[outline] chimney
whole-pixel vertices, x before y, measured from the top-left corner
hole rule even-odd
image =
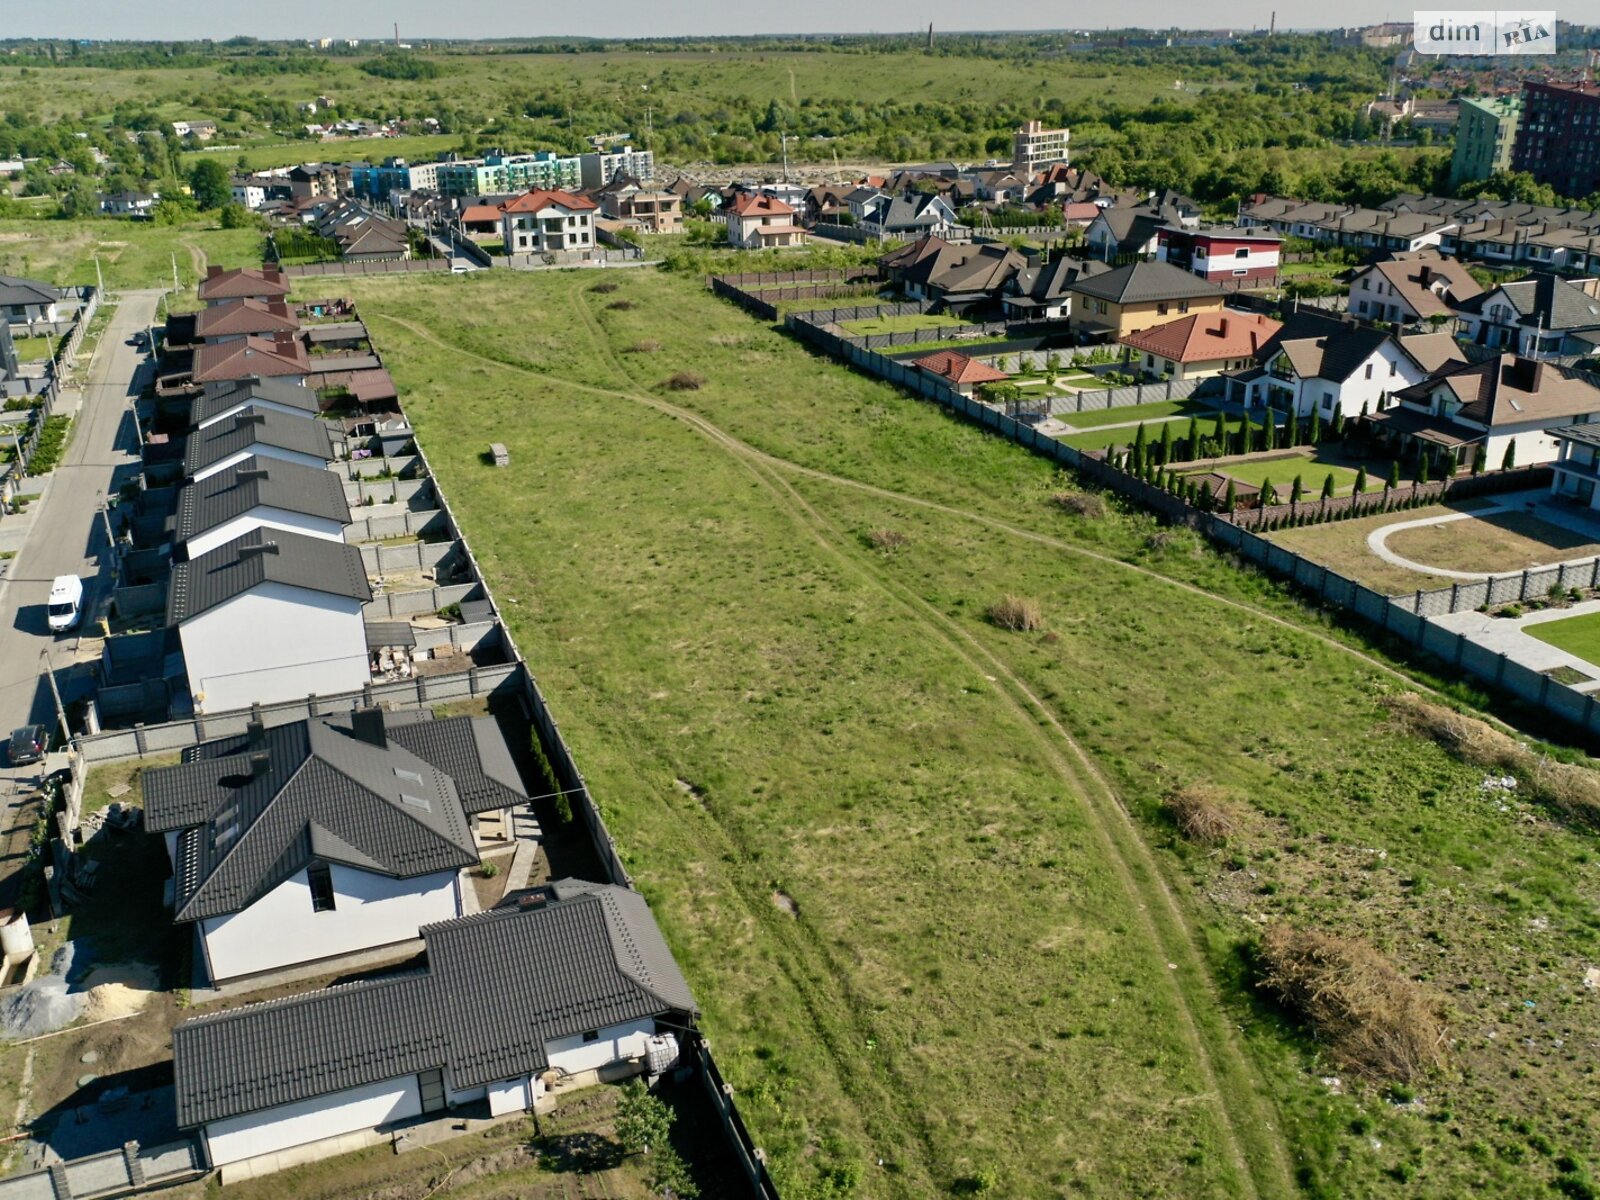
[[[297,357],[296,336],[288,332],[279,332],[274,334],[273,340],[275,350],[279,353],[291,357]]]
[[[251,719],[247,725],[247,744],[251,750],[257,750],[265,747],[265,727],[263,722],[258,719]]]
[[[210,264],[207,269],[207,278],[210,279],[218,277],[222,274],[223,269],[220,265]]]
[[[267,774],[270,760],[269,755],[262,750],[249,754],[250,776],[254,778],[261,778]]]
[[[1217,331],[1218,338],[1224,338],[1228,335],[1229,325],[1228,317],[1224,316],[1219,319]]]
[[[1511,380],[1527,392],[1534,393],[1538,391],[1542,381],[1544,363],[1518,355],[1514,360],[1510,374]]]
[[[252,408],[250,411],[236,415],[236,429],[252,425],[264,425],[267,421],[267,416],[265,412],[257,411]]]
[[[1421,266],[1419,280],[1422,286],[1429,288],[1432,274],[1430,267],[1425,264]]]
[[[277,555],[279,551],[278,544],[274,541],[266,541],[258,545],[248,545],[240,548],[239,555],[240,559],[266,555]]]
[[[247,482],[268,479],[269,473],[265,467],[253,467],[236,470],[236,479],[240,482]]]
[[[387,745],[384,710],[379,706],[356,708],[352,713],[352,734],[359,740],[381,748]]]

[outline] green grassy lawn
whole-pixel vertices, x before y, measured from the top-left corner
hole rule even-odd
[[[1548,1191],[1560,1153],[1586,1154],[1599,1138],[1586,1045],[1594,1026],[1579,982],[1598,951],[1592,840],[1514,802],[1505,809],[1481,799],[1481,773],[1392,724],[1381,698],[1408,685],[1266,580],[1116,504],[1100,519],[1064,516],[1048,497],[1072,483],[1041,459],[811,353],[680,276],[629,271],[615,294],[593,295],[590,273],[351,282],[431,459],[624,851],[692,982],[719,1057],[787,1195],[910,1197],[989,1190],[1004,1196],[1524,1195]],[[1451,998],[1453,1068],[1416,1085],[1422,1108],[1402,1108],[1342,1070],[1249,986],[1251,947],[1264,924],[1287,920],[1364,938]],[[1241,831],[1222,852],[1187,846],[1159,812],[1166,788],[1193,781],[1224,788],[1243,813]],[[1046,630],[1025,636],[991,628],[982,613],[1008,591],[1040,600]],[[490,437],[511,447],[513,470],[483,468],[477,452]],[[866,533],[887,527],[908,539],[890,555],[869,548]],[[661,381],[690,369],[706,380],[700,391],[666,392]]]
[[[1106,425],[1142,421],[1154,421],[1177,416],[1204,415],[1213,411],[1203,404],[1190,400],[1155,401],[1131,406],[1061,414],[1060,419],[1079,429],[1091,429]]]
[[[304,139],[279,140],[243,143],[234,148],[204,149],[183,153],[183,165],[188,168],[201,158],[221,158],[234,170],[241,159],[248,169],[254,170],[293,165],[309,161],[359,162],[366,161],[379,162],[388,157],[399,157],[415,161],[429,161],[443,151],[460,148],[459,135],[435,134],[324,141]]]
[[[1137,431],[1136,427],[1116,428],[1094,428],[1082,434],[1065,435],[1057,439],[1080,450],[1104,449],[1111,446],[1117,446],[1125,449],[1133,444]],[[1146,428],[1147,438],[1153,441],[1159,440],[1163,423],[1172,423],[1174,428],[1174,438],[1181,437],[1186,429],[1186,420],[1179,418],[1157,418],[1148,422]]]
[[[1302,478],[1305,495],[1311,498],[1319,497],[1328,476],[1333,475],[1336,495],[1347,495],[1354,491],[1358,475],[1358,469],[1343,462],[1331,461],[1314,449],[1306,447],[1299,454],[1271,459],[1262,458],[1221,465],[1217,470],[1238,480],[1260,486],[1269,478],[1285,503],[1289,494],[1287,490],[1297,475]],[[1390,465],[1389,460],[1375,460],[1367,463],[1367,491],[1381,491],[1388,476]],[[1409,472],[1402,472],[1402,482],[1410,483]]]
[[[24,362],[53,359],[59,345],[63,338],[45,337],[20,337],[12,339],[20,362]]]
[[[842,324],[841,328],[850,333],[863,336],[940,329],[948,327],[956,327],[969,323],[946,315],[924,314],[908,314],[899,316],[890,316],[850,321]]]
[[[248,229],[225,230],[201,218],[170,226],[124,220],[98,218],[69,221],[0,220],[0,273],[40,279],[60,285],[96,283],[96,256],[107,288],[171,287],[175,263],[181,286],[193,287],[208,261],[236,264],[261,261],[262,234]]]
[[[1600,667],[1600,612],[1579,616],[1522,626],[1522,631],[1530,636]]]

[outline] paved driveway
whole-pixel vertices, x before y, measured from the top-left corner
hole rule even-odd
[[[46,627],[45,607],[51,581],[58,574],[79,574],[85,579],[85,614],[92,614],[103,593],[99,570],[110,546],[98,506],[138,473],[138,449],[128,403],[142,389],[153,369],[144,353],[125,344],[132,335],[154,322],[159,291],[122,292],[91,365],[88,381],[80,397],[73,436],[61,463],[43,481],[40,497],[26,514],[1,518],[4,522],[27,522],[27,534],[0,588],[0,734],[31,721],[55,725],[54,706],[41,670],[41,653],[47,653],[67,701],[88,692],[87,668],[75,669],[77,636],[53,637]],[[0,799],[13,786],[40,776],[40,766],[17,769],[0,763]]]

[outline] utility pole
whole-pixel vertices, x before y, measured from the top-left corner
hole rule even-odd
[[[173,293],[175,294],[180,290],[178,270],[175,252],[173,252],[171,257],[172,265],[173,287]]]
[[[116,543],[116,539],[110,519],[108,507],[102,493],[98,507],[98,511],[102,521],[108,540],[109,545],[114,551]],[[135,416],[135,425],[138,420]]]
[[[783,165],[783,182],[789,183],[789,169],[787,153],[787,143],[789,136],[786,132],[780,133],[780,139],[782,147]]]
[[[50,688],[53,698],[60,729],[63,739],[71,741],[72,735],[62,700],[49,659],[49,650],[41,650],[40,654],[42,669]]]
[[[97,294],[104,297],[104,286],[100,263],[97,251],[93,256],[95,265],[97,280]]]

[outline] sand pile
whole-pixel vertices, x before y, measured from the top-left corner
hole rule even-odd
[[[131,1015],[142,1010],[159,988],[159,978],[155,969],[146,964],[107,964],[94,970],[82,982],[88,999],[83,1015],[90,1022],[107,1020]]]

